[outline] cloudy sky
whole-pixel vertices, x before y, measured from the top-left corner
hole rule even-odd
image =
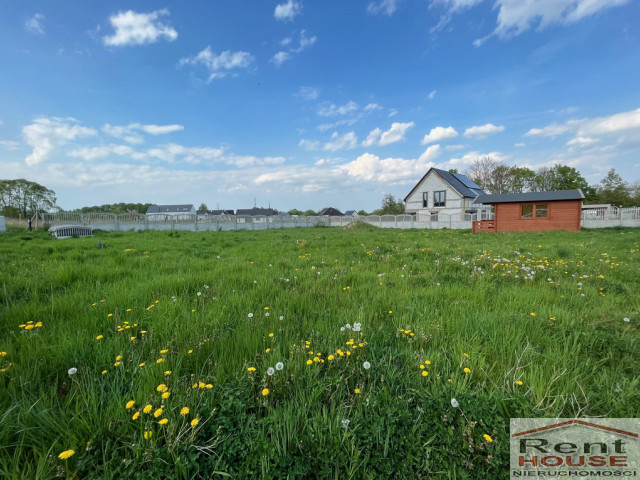
[[[598,183],[612,166],[628,181],[640,180],[640,4],[637,0],[269,0],[168,2],[115,0],[107,2],[7,0],[0,3],[0,178],[26,178],[54,189],[63,209],[114,202],[205,203],[211,208],[249,208],[255,203],[284,210],[328,207],[371,210],[379,207],[384,192],[404,197],[431,166],[467,170],[476,157],[489,154],[509,164],[534,168],[559,163],[576,167],[590,183]]]

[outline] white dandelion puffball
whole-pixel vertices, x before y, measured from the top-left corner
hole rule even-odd
[[[284,366],[283,362],[280,362],[276,363],[276,367],[275,365],[276,370],[280,371],[283,370]]]
[[[76,369],[78,368],[73,367],[68,370],[68,375],[72,375],[76,374],[78,370]]]
[[[253,317],[253,313],[249,313],[248,316],[248,318],[252,318]]]
[[[351,325],[348,323],[344,326],[348,329],[351,329]]]
[[[265,312],[264,316],[265,314],[265,317],[268,317],[270,315],[269,312]]]
[[[279,320],[283,321],[281,320],[284,320],[284,316],[280,316],[279,319]]]
[[[197,296],[201,296],[203,294],[201,292],[197,292]]]
[[[345,331],[345,327],[344,326],[340,328],[341,332],[344,332]]]
[[[267,374],[270,376],[272,376],[275,372],[274,368],[273,367],[269,367],[267,370]]]
[[[630,318],[625,317],[624,319],[623,317],[623,321],[626,322],[630,322]]]
[[[341,422],[341,427],[345,429],[347,429],[349,427],[350,421],[349,419],[342,419]]]
[[[451,402],[452,407],[457,408],[460,406],[458,401],[454,398],[453,399],[452,397]]]
[[[366,360],[363,364],[363,368],[367,370],[371,368],[371,364],[367,361]]]

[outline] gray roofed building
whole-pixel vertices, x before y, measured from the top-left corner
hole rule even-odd
[[[195,208],[193,204],[185,204],[181,205],[152,205],[147,209],[147,214],[191,214],[189,213],[195,214],[196,212]]]
[[[508,203],[531,202],[561,201],[564,200],[581,200],[585,198],[583,192],[579,189],[571,190],[548,191],[540,192],[515,193],[501,194],[481,194],[476,198],[475,203],[487,204]]]
[[[255,207],[250,209],[236,209],[236,215],[260,216],[274,216],[278,214],[276,210],[269,208],[265,208],[261,207],[259,208]]]

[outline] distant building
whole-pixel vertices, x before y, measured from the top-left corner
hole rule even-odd
[[[196,210],[193,204],[185,204],[183,205],[153,205],[148,208],[146,215],[149,220],[158,219],[164,219],[168,217],[173,217],[177,220],[184,220],[192,218],[196,214]]]
[[[345,212],[344,215],[350,217],[357,217],[359,216],[357,212],[358,211],[353,210],[349,210]]]
[[[276,210],[269,208],[255,207],[250,209],[236,209],[236,215],[260,216],[274,216],[279,214]]]
[[[338,210],[332,207],[328,208],[319,214],[321,216],[344,216],[344,214]]]
[[[199,218],[207,218],[213,216],[230,216],[235,214],[233,210],[197,210],[196,213]]]

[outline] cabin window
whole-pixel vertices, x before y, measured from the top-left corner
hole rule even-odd
[[[423,192],[423,201],[422,199],[423,204],[423,208],[427,208],[428,206],[428,192]]]
[[[435,192],[434,193],[434,202],[433,207],[444,207],[446,202],[446,191],[437,191]]]
[[[535,217],[538,218],[547,218],[548,216],[548,206],[547,204],[543,204],[541,205],[536,205],[535,208]]]
[[[432,211],[430,215],[431,217],[431,221],[437,222],[439,220],[438,215],[439,212],[437,211]]]
[[[533,218],[533,205],[522,205],[521,208],[521,217],[524,218]]]

